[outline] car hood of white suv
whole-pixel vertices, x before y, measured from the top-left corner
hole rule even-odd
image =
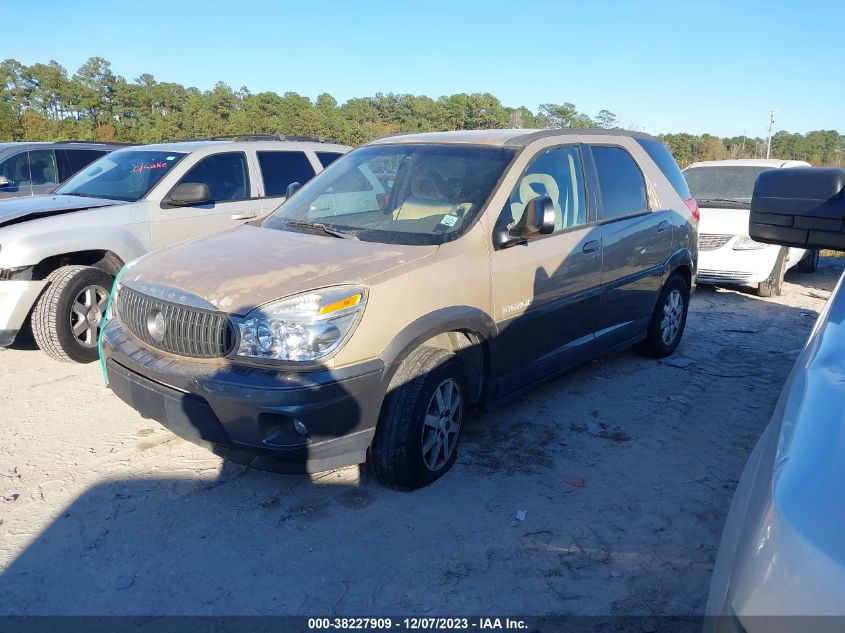
[[[127,204],[126,202],[110,199],[65,195],[50,194],[37,196],[13,198],[0,201],[0,227],[29,219],[73,212],[111,205]]]
[[[699,234],[739,235],[748,236],[748,231],[749,219],[750,213],[749,209],[735,209],[713,208],[702,207],[700,211]]]

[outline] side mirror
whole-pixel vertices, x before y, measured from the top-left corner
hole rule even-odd
[[[8,187],[10,185],[10,181],[4,176],[0,176],[0,188]]]
[[[290,198],[300,189],[302,185],[298,182],[292,182],[287,186],[286,191],[286,198]]]
[[[197,205],[211,202],[211,195],[208,185],[203,183],[182,183],[173,188],[167,201],[168,205],[177,207],[186,206]]]
[[[756,179],[750,210],[749,236],[756,241],[804,248],[845,250],[845,168],[816,168],[808,167],[773,169],[762,172]]]
[[[530,200],[526,205],[520,219],[511,225],[508,231],[511,237],[525,239],[541,235],[549,234],[554,231],[555,217],[554,203],[549,196],[539,196]]]

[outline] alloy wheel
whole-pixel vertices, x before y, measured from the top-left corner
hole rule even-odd
[[[72,333],[79,344],[87,348],[97,347],[99,330],[103,322],[108,299],[109,293],[104,287],[97,285],[83,287],[76,297],[71,307],[70,322]]]
[[[683,314],[684,303],[681,294],[678,290],[672,290],[668,296],[663,308],[663,316],[660,324],[662,341],[667,346],[672,344],[680,331]]]
[[[462,397],[459,385],[453,378],[447,378],[437,386],[426,410],[422,434],[422,455],[424,463],[429,470],[435,472],[441,469],[448,462],[455,450],[459,436],[463,412]]]

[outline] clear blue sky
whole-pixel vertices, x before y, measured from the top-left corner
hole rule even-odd
[[[509,106],[525,105],[534,111],[540,103],[569,101],[591,116],[603,108],[616,112],[624,125],[655,133],[678,131],[697,133],[765,135],[768,109],[778,108],[776,128],[797,132],[833,128],[845,133],[845,53],[845,2],[838,0],[656,2],[575,1],[301,0],[294,2],[243,0],[98,2],[41,0],[37,12],[28,5],[0,0],[6,16],[14,5],[16,16],[0,35],[0,58],[13,57],[26,64],[56,60],[73,73],[90,55],[110,59],[114,71],[130,80],[147,71],[159,79],[209,89],[219,80],[254,91],[294,91],[312,98],[327,91],[339,101],[380,92],[406,92],[436,97],[457,92],[491,92]]]

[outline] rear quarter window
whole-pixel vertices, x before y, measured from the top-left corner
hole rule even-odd
[[[315,172],[305,153],[297,151],[259,151],[257,154],[262,176],[266,197],[285,196],[288,185],[294,182],[304,184],[314,176]]]
[[[684,200],[692,198],[688,184],[683,174],[674,158],[668,148],[663,144],[656,140],[648,139],[636,139],[639,144],[656,164],[669,181],[680,197]]]

